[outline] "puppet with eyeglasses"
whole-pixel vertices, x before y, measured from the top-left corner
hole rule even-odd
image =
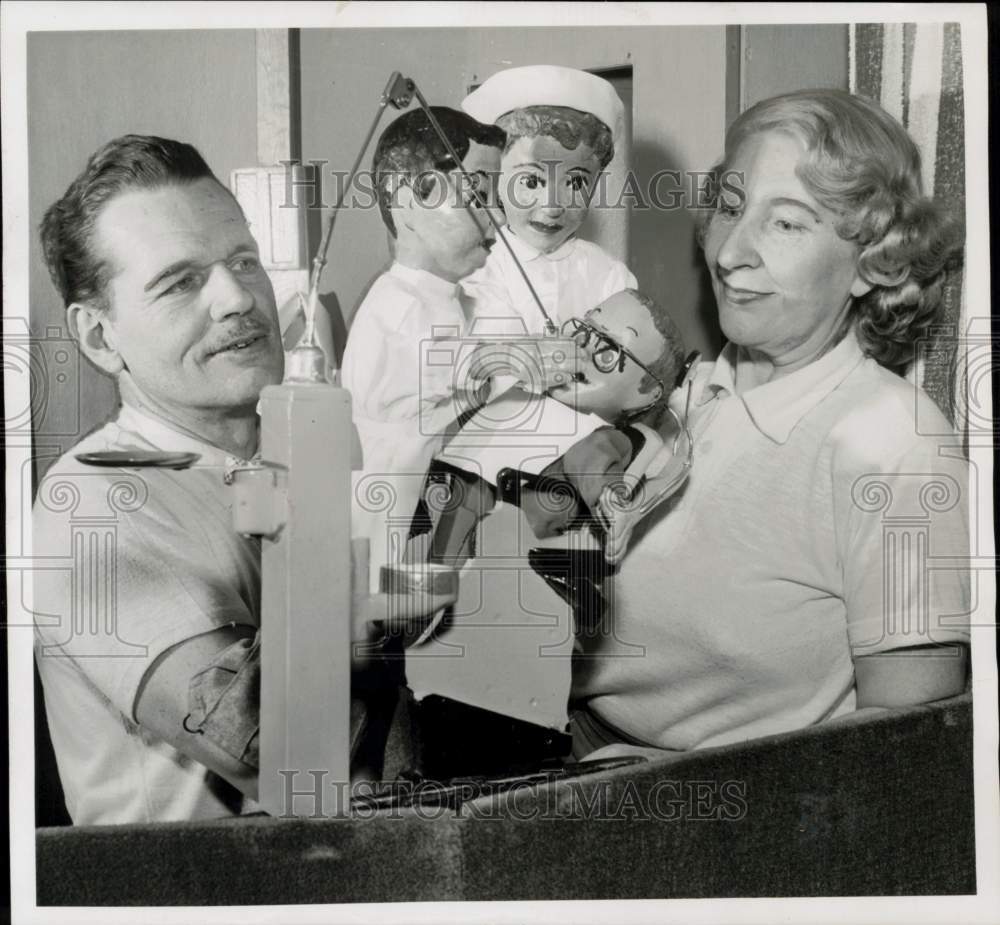
[[[536,538],[547,539],[584,524],[596,529],[608,521],[600,516],[600,503],[610,490],[626,485],[626,473],[638,463],[640,471],[664,445],[664,435],[673,428],[675,438],[680,427],[667,416],[668,398],[688,370],[679,332],[669,315],[654,301],[633,288],[612,295],[581,318],[568,319],[561,332],[574,340],[583,360],[572,380],[548,389],[541,401],[563,405],[586,431],[559,456],[533,472],[530,452],[523,442],[506,450],[510,461],[502,466],[482,464],[482,453],[473,464],[467,442],[455,441],[437,460],[430,478],[448,482],[448,498],[434,527],[430,543],[430,560],[459,566],[474,552],[476,526],[500,500],[520,506]],[[606,546],[611,537],[601,536],[609,562],[617,561],[624,549]],[[548,443],[552,432],[541,427],[541,440]],[[518,393],[507,392],[507,403],[516,403]],[[488,409],[496,416],[495,405]]]

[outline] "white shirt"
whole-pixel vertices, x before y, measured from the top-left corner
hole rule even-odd
[[[951,432],[942,415],[924,393],[865,357],[852,333],[824,357],[786,377],[754,386],[754,367],[730,344],[715,364],[702,364],[696,375],[692,418],[696,452],[690,479],[682,492],[639,525],[612,591],[612,621],[601,638],[587,638],[573,691],[600,718],[635,739],[665,748],[680,749],[719,745],[796,729],[856,708],[852,656],[932,642],[968,641],[968,572],[919,568],[912,558],[926,541],[929,556],[967,556],[967,462],[939,454],[938,440],[918,433],[918,419],[936,433]]]
[[[428,465],[443,444],[444,430],[465,407],[455,403],[456,360],[450,348],[435,349],[434,338],[461,337],[467,326],[456,285],[427,272],[394,263],[372,286],[354,318],[345,349],[341,383],[351,392],[353,416],[363,447],[363,471],[355,499],[353,536],[370,538],[370,560],[373,589],[377,586],[378,566],[390,560],[392,542],[385,530],[390,516],[404,523],[417,506]],[[387,510],[381,502],[386,496],[395,499]]]
[[[520,239],[508,228],[501,233],[506,236],[550,317],[557,326],[572,317],[580,317],[612,295],[625,289],[638,287],[636,279],[625,264],[609,255],[598,244],[572,237],[551,253],[543,253]],[[473,312],[472,333],[539,334],[544,332],[544,319],[506,246],[498,239],[484,267],[464,279],[461,284]],[[511,323],[512,318],[521,320],[523,327],[518,322]]]
[[[89,435],[53,465],[40,484],[33,512],[33,555],[46,558],[53,567],[34,570],[33,587],[36,620],[36,659],[44,688],[47,717],[69,813],[76,825],[204,819],[231,815],[240,809],[232,788],[207,769],[137,725],[134,710],[140,680],[158,656],[179,642],[228,624],[260,625],[260,541],[239,536],[232,528],[228,490],[221,479],[227,459],[225,452],[177,430],[158,418],[125,405],[116,419]],[[190,470],[93,468],[74,460],[77,453],[135,448],[199,452],[201,459]]]

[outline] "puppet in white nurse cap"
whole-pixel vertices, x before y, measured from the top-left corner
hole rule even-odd
[[[500,196],[507,218],[508,231],[519,241],[555,259],[569,256],[563,246],[572,240],[585,219],[601,173],[613,158],[616,144],[624,130],[624,105],[609,82],[585,71],[548,65],[507,69],[492,76],[462,102],[463,109],[483,124],[495,122],[508,135],[501,163]],[[579,306],[583,313],[593,304]]]
[[[619,144],[624,130],[624,105],[611,84],[599,76],[576,69],[551,65],[534,65],[507,69],[496,73],[465,98],[461,107],[480,122],[492,123],[514,110],[540,106],[565,107],[592,114],[611,130],[613,144]]]

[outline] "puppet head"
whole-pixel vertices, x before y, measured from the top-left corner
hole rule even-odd
[[[580,319],[570,319],[564,326],[563,335],[572,336],[589,359],[578,372],[576,382],[551,390],[552,397],[582,412],[596,414],[611,423],[621,423],[665,406],[684,364],[684,352],[680,333],[669,315],[651,299],[634,289],[627,289],[611,296]]]
[[[432,107],[432,112],[476,187],[471,190],[422,109],[407,112],[390,124],[379,139],[373,162],[374,181],[383,222],[396,240],[395,256],[401,263],[455,282],[482,266],[496,238],[493,226],[481,207],[483,202],[495,204],[495,186],[505,134],[496,126],[481,124],[468,115],[446,107]]]
[[[500,193],[509,225],[519,238],[544,253],[552,252],[574,235],[586,217],[592,193],[601,172],[613,158],[615,141],[621,137],[624,125],[624,106],[609,82],[589,72],[555,66],[534,66],[505,70],[493,76],[464,100],[462,107],[482,121],[495,121],[508,135],[501,166]]]

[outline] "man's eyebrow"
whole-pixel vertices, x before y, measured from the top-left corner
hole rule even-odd
[[[193,266],[197,266],[196,262],[185,258],[184,260],[176,261],[162,270],[151,280],[144,286],[144,292],[148,292],[154,289],[166,279],[183,271]]]
[[[162,270],[144,286],[144,292],[148,292],[154,289],[165,280],[183,271],[194,267],[199,268],[203,267],[194,259],[183,259],[174,262]],[[249,242],[244,242],[234,248],[224,259],[226,263],[238,254],[246,252],[256,253],[256,247]]]
[[[778,197],[771,200],[772,205],[788,205],[798,207],[803,209],[810,213],[814,220],[818,223],[822,221],[820,214],[812,207],[804,201],[791,197]]]

